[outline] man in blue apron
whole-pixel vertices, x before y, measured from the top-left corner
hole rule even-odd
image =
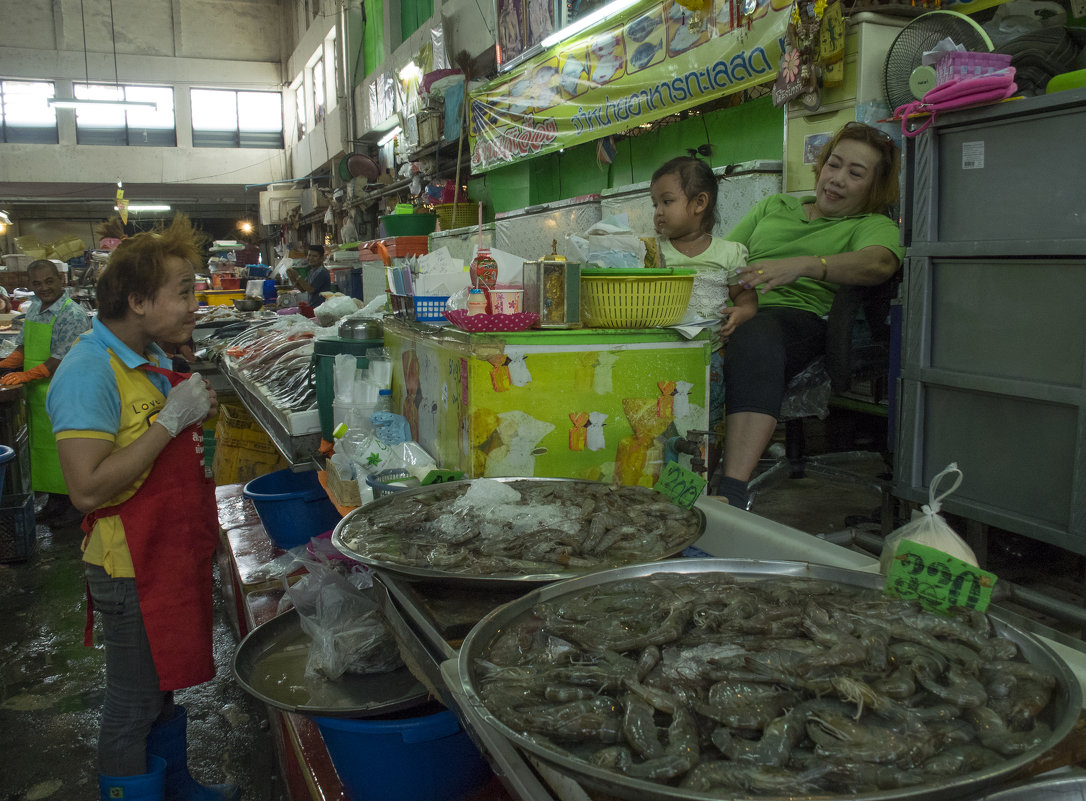
[[[67,296],[58,267],[53,261],[43,259],[32,262],[28,267],[29,285],[35,296],[25,314],[22,332],[16,336],[16,349],[0,363],[0,368],[15,369],[0,378],[0,384],[6,386],[25,385],[27,410],[32,486],[35,493],[48,493],[50,498],[37,519],[43,522],[57,524],[73,523],[81,517],[69,501],[67,488],[61,472],[51,423],[45,409],[45,401],[51,378],[79,335],[91,328],[91,318],[80,305]]]

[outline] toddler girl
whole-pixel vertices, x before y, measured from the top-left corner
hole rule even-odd
[[[671,268],[694,268],[696,272],[689,308],[701,319],[721,319],[721,325],[713,329],[709,427],[723,420],[722,357],[720,353],[722,343],[738,325],[754,316],[759,305],[754,290],[735,284],[736,271],[747,264],[747,249],[744,245],[711,236],[716,216],[717,178],[705,161],[692,156],[673,158],[655,171],[651,179],[650,190],[654,211],[654,225],[664,266]]]

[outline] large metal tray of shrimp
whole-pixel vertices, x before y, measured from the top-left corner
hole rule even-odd
[[[624,567],[538,588],[490,613],[470,631],[459,652],[457,670],[466,702],[485,722],[511,742],[585,785],[631,801],[670,799],[964,799],[1005,782],[1068,735],[1081,710],[1081,689],[1068,665],[1044,643],[991,614],[936,615],[911,602],[882,595],[882,576],[803,562],[737,560],[709,558]]]
[[[351,511],[337,524],[331,539],[338,550],[362,563],[409,580],[468,584],[483,588],[522,587],[543,584],[630,564],[650,562],[673,556],[695,542],[704,532],[706,521],[702,510],[678,507],[664,495],[646,487],[617,485],[577,479],[505,477],[448,482],[392,493]]]

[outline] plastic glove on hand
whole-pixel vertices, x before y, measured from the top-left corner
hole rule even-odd
[[[204,420],[211,408],[211,393],[199,373],[193,373],[189,378],[173,387],[168,395],[164,406],[154,420],[168,430],[171,436],[175,436],[189,426]]]
[[[0,378],[0,385],[7,386],[14,386],[24,384],[34,380],[48,378],[51,374],[45,364],[40,364],[24,372],[15,372],[9,373]]]

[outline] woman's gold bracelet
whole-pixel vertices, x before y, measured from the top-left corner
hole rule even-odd
[[[822,267],[822,273],[819,279],[821,281],[825,281],[827,277],[828,270],[828,266],[826,258],[819,256],[818,259]]]

